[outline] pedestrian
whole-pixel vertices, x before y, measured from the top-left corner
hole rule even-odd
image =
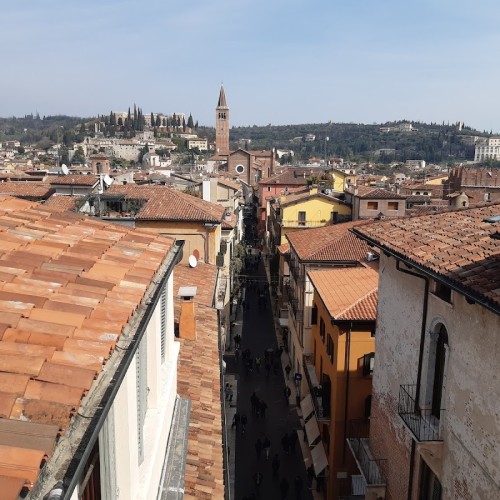
[[[239,350],[237,347],[234,352],[235,360],[235,361],[238,365],[239,359]]]
[[[281,441],[282,447],[284,452],[288,455],[289,453],[289,438],[288,433],[285,433],[282,438]]]
[[[259,373],[260,373],[260,368],[262,360],[261,359],[258,355],[255,359],[255,364],[256,372]]]
[[[236,412],[233,417],[231,428],[236,428],[236,432],[238,429],[238,428],[240,421],[240,417],[239,413]]]
[[[289,435],[289,444],[291,452],[292,453],[294,454],[295,453],[295,449],[298,439],[297,433],[298,432],[294,431]]]
[[[259,411],[262,418],[265,418],[266,414],[266,411],[268,407],[264,400],[260,400],[259,405]]]
[[[312,489],[313,480],[315,476],[314,468],[312,464],[307,468],[307,486],[309,490],[313,490]]]
[[[289,380],[289,376],[291,371],[291,368],[289,364],[287,364],[285,368],[286,376],[287,380]]]
[[[289,386],[285,386],[284,391],[284,395],[287,407],[289,404],[289,398],[291,394],[291,390]]]
[[[246,414],[243,414],[240,420],[242,428],[242,432],[244,435],[246,428],[247,422],[247,418]]]
[[[303,481],[302,479],[298,474],[295,478],[294,484],[295,488],[296,500],[300,500],[303,487]]]
[[[252,411],[252,415],[257,416],[258,416],[258,404],[259,400],[257,396],[255,390],[250,397]]]
[[[263,448],[266,456],[266,460],[269,460],[270,451],[271,443],[268,437],[266,435],[263,442]]]
[[[258,471],[253,475],[253,479],[255,487],[256,494],[258,497],[260,493],[260,489],[262,482],[263,478],[263,474],[259,471]]]
[[[281,480],[280,484],[281,498],[282,500],[286,499],[289,487],[289,484],[287,479],[285,478],[287,477],[283,477]]]
[[[277,478],[280,466],[280,460],[278,454],[275,454],[272,461],[272,464],[273,478]]]
[[[255,447],[257,456],[257,460],[260,461],[260,458],[263,446],[262,442],[260,438],[258,438],[255,443]]]
[[[237,334],[234,337],[235,344],[236,348],[238,348],[240,347],[241,339],[241,335]]]

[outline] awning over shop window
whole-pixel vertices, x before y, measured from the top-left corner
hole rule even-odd
[[[314,408],[312,398],[310,394],[306,394],[308,395],[302,399],[300,403],[300,405],[302,413],[304,420],[307,420],[311,415],[314,411]]]
[[[305,427],[309,446],[311,446],[317,441],[320,436],[320,433],[318,424],[315,415],[312,415],[308,422],[306,422]]]
[[[328,461],[325,452],[322,442],[320,440],[320,443],[314,447],[311,451],[311,455],[314,469],[316,476],[320,475],[323,471],[328,465]]]

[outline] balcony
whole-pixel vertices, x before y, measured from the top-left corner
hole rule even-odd
[[[289,299],[290,308],[295,321],[298,322],[302,322],[303,320],[303,310],[299,308],[299,301],[296,299],[291,299],[290,301]]]
[[[323,393],[323,388],[317,379],[313,362],[313,355],[304,355],[303,359],[304,361],[304,367],[305,375],[313,403],[316,417],[319,422],[326,423],[330,423],[330,406],[327,395]]]
[[[367,490],[379,487],[385,488],[386,482],[385,475],[386,459],[376,459],[373,457],[369,447],[369,420],[352,420],[349,424],[349,431],[347,441],[348,445],[360,471],[366,483]]]
[[[440,408],[437,412],[431,408],[422,408],[417,404],[416,397],[416,384],[401,385],[399,394],[398,413],[408,428],[419,442],[430,441],[442,441],[440,421],[443,415],[444,410]]]

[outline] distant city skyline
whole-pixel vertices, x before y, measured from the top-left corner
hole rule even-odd
[[[39,113],[43,116],[59,114],[86,117],[126,110],[135,103],[146,113],[179,111],[192,116],[202,125],[213,126],[219,89],[223,81],[231,116],[231,126],[276,125],[335,122],[372,123],[402,120],[443,123],[462,121],[475,129],[500,133],[499,104],[500,68],[497,63],[500,44],[500,1],[480,0],[472,4],[463,0],[422,0],[410,3],[393,0],[310,1],[300,0],[222,0],[182,2],[115,0],[88,0],[82,3],[59,0],[29,1],[3,4],[0,24],[3,46],[0,117]]]

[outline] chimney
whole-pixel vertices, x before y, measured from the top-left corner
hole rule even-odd
[[[192,340],[196,340],[196,329],[195,306],[194,298],[198,288],[194,286],[179,287],[179,296],[181,299],[181,309],[179,323],[179,337],[183,339]]]

